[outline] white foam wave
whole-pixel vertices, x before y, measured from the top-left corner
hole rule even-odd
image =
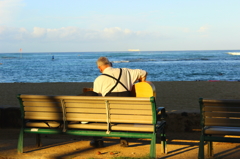
[[[123,61],[112,61],[112,63],[128,63],[130,61],[125,61],[121,60]]]
[[[240,55],[240,52],[227,52],[228,54],[233,55]]]

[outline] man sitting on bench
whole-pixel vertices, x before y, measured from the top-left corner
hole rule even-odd
[[[146,81],[147,73],[145,70],[138,69],[120,68],[113,68],[111,62],[105,57],[101,57],[97,60],[97,64],[98,68],[102,74],[95,79],[93,86],[93,93],[96,93],[102,96],[114,96],[129,97],[131,96],[131,92],[130,92],[135,82],[138,81],[142,82]],[[90,145],[93,146],[100,146],[96,144],[98,139],[99,141],[99,138],[94,138],[94,141],[91,141]],[[122,143],[121,141],[120,144]]]
[[[132,88],[132,87],[137,80],[142,81],[142,82],[146,80],[147,72],[143,70],[139,69],[118,68],[113,68],[107,57],[101,57],[97,60],[97,64],[98,68],[102,74],[95,79],[93,87],[93,91],[103,96],[122,96],[124,97],[131,96],[130,92]]]

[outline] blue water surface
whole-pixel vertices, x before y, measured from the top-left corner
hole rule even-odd
[[[0,53],[0,83],[11,83],[18,82],[31,83],[54,82],[93,82],[94,80],[100,73],[96,65],[96,60],[101,56],[107,56],[111,62],[112,61],[114,67],[120,68],[145,69],[148,73],[147,81],[192,81],[201,80],[206,81],[210,80],[233,81],[240,81],[240,50],[218,50],[214,51],[210,51],[162,51],[116,52],[68,52],[60,53],[62,52],[46,53]],[[232,53],[239,53],[239,55],[232,55]]]

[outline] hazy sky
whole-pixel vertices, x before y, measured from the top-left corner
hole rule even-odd
[[[18,52],[21,47],[23,52],[70,52],[93,51],[126,51],[129,49],[139,49],[142,51],[184,50],[229,50],[240,49],[240,0],[0,0],[0,53],[5,52]]]

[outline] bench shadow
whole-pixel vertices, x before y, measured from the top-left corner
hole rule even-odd
[[[236,153],[239,153],[239,150],[240,146],[236,146],[236,147],[225,150],[218,153],[214,154],[214,157],[220,157],[221,155],[221,158],[224,158],[230,155],[232,155]]]
[[[194,142],[189,141],[183,142],[174,142],[170,141],[169,140],[168,145],[174,144],[180,145],[184,145],[186,146],[167,152],[169,153],[160,157],[163,158],[168,158],[176,156],[177,158],[177,155],[188,152],[189,151],[196,149],[198,149],[198,142],[194,141]],[[57,156],[52,156],[53,159],[64,158],[76,155],[80,155],[78,154],[81,153],[86,152],[95,148],[79,148],[79,150],[71,151],[73,152],[68,152],[68,154],[60,154]],[[145,145],[149,145],[150,147],[150,140],[142,139],[128,139],[128,140],[130,144],[128,147],[136,147]],[[103,149],[99,148],[100,151],[104,150],[104,148],[113,146],[119,144],[119,139],[104,139],[104,147]],[[101,152],[101,154],[105,154],[109,152],[103,152]],[[160,142],[157,142],[157,144],[160,144]],[[161,150],[156,150],[159,151]],[[135,143],[132,143],[133,142]]]
[[[42,146],[38,147],[35,145],[36,141],[35,134],[27,134],[29,135],[25,137],[24,144],[24,153],[28,153],[40,150],[43,150],[49,148],[55,147],[72,143],[83,141],[85,140],[90,141],[91,137],[84,137],[68,135],[69,136],[61,135],[42,135],[41,133],[41,136]],[[26,150],[27,149],[29,150]]]
[[[69,152],[67,154],[63,152],[62,154],[57,154],[51,155],[51,159],[55,159],[66,158],[81,154],[81,153],[89,151],[95,149],[101,151],[101,154],[105,154],[110,153],[103,150],[105,148],[117,145],[120,147],[120,139],[113,138],[104,138],[104,147],[102,148],[86,147],[87,148],[82,147],[76,148],[76,149]],[[45,145],[41,147],[30,148],[32,149],[30,151],[29,148],[29,147],[33,145],[28,145],[28,148],[24,147],[28,150],[23,152],[25,153],[29,153],[33,152],[50,148],[67,144],[78,142],[79,144],[80,145],[82,141],[80,140],[75,140],[71,141],[67,141],[59,143],[49,144],[45,143]],[[128,140],[130,144],[129,145],[128,147],[123,147],[125,148],[132,147],[136,147],[145,145],[149,145],[150,147],[150,140],[140,139],[133,139],[129,138]],[[84,140],[86,141],[90,143],[90,140]],[[52,140],[51,143],[53,143]]]
[[[106,154],[109,152],[104,152],[104,148],[113,146],[119,144],[119,140],[117,139],[109,139],[105,140],[104,138],[105,143],[104,141],[104,146],[103,148],[99,148],[91,147],[89,146],[85,148],[81,147],[77,148],[76,149],[71,151],[66,154],[63,151],[63,154],[53,155],[51,155],[51,159],[56,159],[67,158],[71,157],[70,158],[76,155],[78,155],[84,152],[85,152],[95,149],[101,151],[101,154]],[[66,144],[70,144],[75,142],[79,142],[80,145],[82,141],[83,140],[77,140],[73,141],[70,141],[58,143],[45,146],[32,150],[26,151],[24,152],[28,153],[39,150],[41,150],[49,148],[56,146],[64,145]],[[84,140],[90,143],[91,140]]]
[[[200,132],[167,132],[166,135],[167,133],[166,139],[167,137],[167,146],[174,145],[178,145],[182,147],[167,152],[167,154],[163,154],[162,153],[161,158],[165,159],[167,158],[178,157],[176,156],[193,150],[198,150],[200,136]],[[159,140],[156,142],[160,144],[160,140]]]
[[[162,159],[170,158],[171,157],[176,156],[177,158],[177,155],[188,152],[189,151],[196,149],[198,149],[198,147],[192,147],[191,145],[187,145],[187,146],[182,148],[176,149],[172,151],[168,152],[166,156],[161,156]]]
[[[199,141],[200,137],[200,132],[181,133],[175,132],[168,132],[167,135],[167,146],[175,145],[179,146],[181,146],[174,149],[172,149],[166,154],[160,154],[161,158],[165,158],[165,159],[169,158],[176,157],[181,154],[186,153],[193,150],[197,152],[198,152]],[[35,138],[31,137],[27,139],[28,141],[24,140],[28,143],[24,146],[24,153],[31,153],[40,150],[42,150],[59,146],[74,143],[76,143],[80,145],[83,143],[80,142],[85,141],[90,142],[91,138],[93,137],[73,136],[66,136],[62,139],[62,135],[57,136],[55,135],[48,135],[53,137],[49,138],[50,137],[43,137],[42,139],[42,143],[45,144],[41,147],[36,147],[34,143],[35,143]],[[82,146],[76,147],[76,149],[70,151],[66,153],[66,152],[51,155],[51,158],[56,159],[61,158],[65,158],[82,155],[80,154],[86,152],[96,149],[96,151],[100,150],[102,155],[103,154],[110,153],[103,150],[105,148],[117,145],[120,147],[118,138],[104,138],[104,147],[102,148],[94,148],[89,146],[89,145],[86,147]],[[237,145],[233,148],[229,148],[217,153],[214,153],[214,157],[220,158],[224,158],[227,157],[232,154],[239,153],[239,151],[240,145]],[[143,139],[129,138],[128,140],[130,144],[129,143],[129,147],[137,147],[146,145],[150,146],[151,141],[147,139]],[[157,145],[159,148],[160,144],[160,140],[158,139],[157,139]],[[157,152],[161,151],[158,147]],[[214,148],[218,148],[216,147],[214,146]],[[86,142],[85,143],[86,146]]]
[[[34,145],[35,146],[31,145],[25,146],[25,149],[32,149],[30,150],[25,150],[24,153],[29,153],[41,150],[44,150],[45,149],[54,147],[68,144],[76,142],[79,142],[77,141],[65,141],[65,142],[50,144],[44,144],[44,146],[42,146],[38,147]],[[30,147],[32,148],[29,148]]]
[[[161,158],[166,159],[166,158],[175,157],[173,156],[177,157],[177,155],[188,152],[189,151],[196,150],[197,155],[198,153],[198,151],[200,139],[200,132],[189,132],[185,133],[167,133],[167,134],[169,137],[167,143],[167,145],[182,145],[183,147],[168,151],[167,155],[161,155]],[[236,155],[240,153],[239,148],[240,148],[240,144],[236,146],[231,148],[227,148],[223,151],[216,153],[214,153],[214,158],[223,159],[232,155],[236,154]],[[217,146],[219,145],[214,145],[214,149],[217,149]],[[207,155],[207,151],[205,148],[205,155]],[[208,143],[203,144],[206,146],[207,144]]]

